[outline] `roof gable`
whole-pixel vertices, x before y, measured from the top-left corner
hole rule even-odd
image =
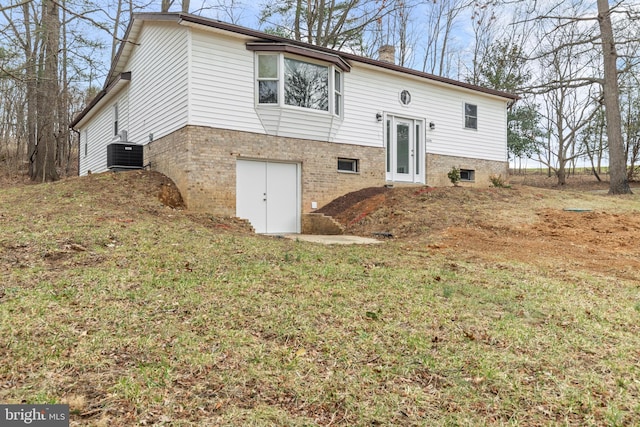
[[[371,66],[417,77],[436,82],[503,98],[510,100],[518,100],[519,96],[506,92],[478,86],[400,66],[395,64],[310,44],[262,32],[233,24],[189,14],[177,13],[142,13],[134,15],[110,71],[105,87],[121,73],[126,70],[118,68],[124,66],[140,31],[141,26],[145,21],[166,22],[173,22],[184,25],[191,25],[202,26],[244,36],[255,40],[247,42],[247,48],[251,49],[261,45],[267,47],[270,43],[274,46],[287,46],[290,50],[302,49],[308,52],[315,52],[328,58],[336,58],[331,61],[344,70],[348,70],[349,61],[364,63]]]
[[[73,121],[70,127],[75,127],[108,93],[116,87],[118,82],[124,79],[130,79],[125,70],[145,22],[164,22],[187,26],[200,27],[246,38],[246,46],[247,50],[277,51],[301,54],[331,63],[344,71],[349,71],[353,63],[359,63],[383,71],[397,73],[432,82],[441,85],[454,87],[511,101],[519,99],[518,95],[474,85],[404,67],[391,63],[293,40],[225,22],[184,13],[140,13],[133,16],[110,68],[102,90],[90,104]]]

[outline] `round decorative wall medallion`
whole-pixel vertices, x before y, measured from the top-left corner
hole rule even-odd
[[[404,105],[409,105],[411,102],[411,95],[409,91],[407,90],[403,90],[400,94],[400,102]]]

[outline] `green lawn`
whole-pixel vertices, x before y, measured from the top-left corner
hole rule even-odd
[[[80,179],[54,184],[13,188],[0,191],[0,403],[69,403],[73,425],[276,426],[340,425],[345,426],[473,426],[496,425],[523,426],[640,426],[640,289],[637,282],[563,268],[547,270],[506,260],[488,263],[447,251],[435,252],[418,242],[398,240],[372,246],[326,246],[224,230],[162,206],[142,193],[107,195],[95,189],[125,178],[94,175],[90,191]]]

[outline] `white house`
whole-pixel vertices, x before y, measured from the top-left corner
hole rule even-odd
[[[71,125],[80,133],[79,174],[108,170],[108,145],[125,142],[144,155],[143,164],[174,179],[189,209],[248,218],[259,233],[301,232],[301,217],[345,193],[370,186],[419,184],[435,186],[449,185],[447,174],[453,166],[461,168],[463,181],[470,185],[489,185],[489,174],[507,174],[507,107],[517,96],[400,67],[390,62],[367,58],[302,43],[214,20],[181,13],[151,13],[134,15],[102,90]]]

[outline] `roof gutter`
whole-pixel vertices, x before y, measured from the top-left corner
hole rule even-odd
[[[342,62],[348,66],[348,60],[418,77],[433,81],[495,96],[515,101],[520,99],[520,96],[506,92],[479,86],[407,68],[387,62],[364,57],[350,53],[335,50],[262,32],[244,27],[194,15],[180,13],[175,15],[181,24],[194,24],[226,31],[259,39],[256,43],[247,43],[248,48],[257,46],[262,42],[271,42],[293,46],[322,53],[341,58]],[[138,17],[157,20],[158,14],[150,13]],[[165,15],[162,20],[170,20]]]
[[[131,72],[126,72],[120,74],[113,82],[100,92],[98,94],[84,110],[70,123],[69,128],[75,129],[96,114],[91,112],[95,108],[111,100],[117,92],[131,81]]]

